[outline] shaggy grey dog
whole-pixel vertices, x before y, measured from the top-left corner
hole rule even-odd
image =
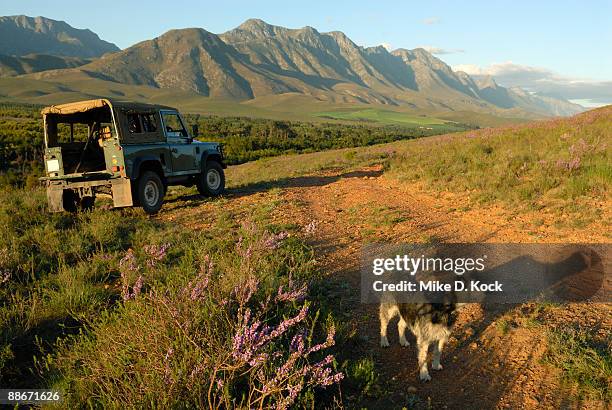
[[[453,303],[444,304],[440,303],[407,304],[393,303],[381,303],[379,307],[381,347],[388,347],[387,328],[390,320],[399,315],[398,329],[400,344],[405,347],[410,345],[406,339],[405,332],[408,327],[416,337],[419,372],[419,376],[422,381],[428,381],[432,379],[428,371],[427,360],[427,355],[430,344],[434,343],[432,366],[433,370],[442,370],[440,360],[441,352],[451,333],[450,329],[456,318],[457,304]]]

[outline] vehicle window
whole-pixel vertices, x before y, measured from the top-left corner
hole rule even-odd
[[[145,132],[154,132],[158,129],[157,128],[154,116],[153,114],[142,114],[141,118],[144,131]]]
[[[127,115],[128,123],[128,128],[130,133],[142,133],[141,123],[140,122],[139,115],[137,114],[129,114]]]
[[[177,113],[162,113],[162,117],[167,137],[171,137],[186,138],[188,137],[187,133]]]

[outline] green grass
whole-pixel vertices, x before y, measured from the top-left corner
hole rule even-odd
[[[447,125],[452,127],[452,122],[447,121],[424,115],[418,115],[393,111],[371,108],[365,109],[357,109],[320,112],[312,114],[317,117],[355,121],[382,123],[380,124],[401,125],[415,127],[430,127],[440,125]]]
[[[424,181],[433,189],[460,192],[470,192],[476,203],[502,202],[522,210],[537,210],[548,208],[558,213],[570,213],[580,215],[579,219],[572,218],[572,224],[585,224],[601,217],[601,210],[588,205],[590,200],[607,201],[612,180],[609,138],[612,132],[612,111],[609,107],[583,114],[576,117],[507,128],[478,130],[448,137],[435,144],[435,138],[405,145],[401,152],[390,162],[390,174],[400,179]]]
[[[571,328],[570,326],[550,331],[548,335],[548,352],[544,359],[545,362],[561,369],[563,379],[577,389],[577,394],[581,399],[598,400],[609,403],[612,401],[612,392],[610,384],[612,377],[612,357],[610,353],[612,346],[609,340],[596,339],[590,329]]]
[[[271,223],[270,214],[283,203],[275,196],[267,203],[232,211],[220,208],[213,225],[209,229],[195,231],[147,217],[138,209],[110,210],[100,209],[80,214],[48,214],[43,190],[4,189],[0,195],[0,385],[18,388],[54,388],[63,392],[65,407],[137,408],[144,402],[159,407],[222,405],[227,408],[237,406],[253,407],[256,400],[266,406],[286,396],[289,387],[305,383],[295,402],[308,407],[316,400],[332,400],[338,389],[317,387],[317,375],[300,372],[334,351],[328,346],[291,363],[292,375],[265,394],[252,390],[272,381],[291,353],[289,346],[297,334],[307,334],[305,348],[323,342],[335,321],[324,297],[312,297],[307,300],[278,299],[279,289],[297,289],[307,282],[316,288],[319,276],[312,251],[300,238],[301,227],[290,224],[276,225]],[[307,305],[310,314],[266,345],[261,354],[271,355],[265,362],[252,364],[242,362],[228,353],[235,349],[233,339],[242,329],[239,319],[249,308],[253,318],[273,327],[296,315]],[[336,338],[342,340],[348,337],[342,325],[338,323]],[[256,281],[251,297],[240,293]],[[290,237],[276,241],[273,236],[286,231]],[[209,392],[211,382],[223,383],[223,387]],[[238,224],[235,212],[239,212],[244,223]]]

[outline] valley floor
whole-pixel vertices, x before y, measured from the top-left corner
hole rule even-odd
[[[605,226],[594,224],[576,229],[556,227],[542,215],[523,213],[518,215],[509,209],[494,205],[472,208],[466,195],[447,192],[434,193],[417,184],[402,182],[384,174],[381,166],[369,166],[350,172],[338,169],[317,172],[266,185],[254,184],[228,190],[227,197],[206,202],[194,196],[182,196],[172,193],[158,218],[178,222],[191,229],[203,229],[212,224],[219,209],[230,209],[238,215],[244,209],[278,203],[272,214],[276,223],[289,223],[314,227],[313,232],[305,233],[314,247],[320,267],[330,280],[342,284],[345,291],[327,294],[357,334],[359,342],[353,355],[373,358],[381,383],[379,392],[368,397],[343,397],[346,407],[391,408],[606,408],[603,401],[579,399],[571,385],[560,381],[560,370],[543,362],[547,349],[546,331],[562,324],[573,324],[590,329],[601,339],[609,338],[612,330],[612,306],[603,304],[575,304],[542,308],[534,304],[483,306],[474,304],[462,309],[452,337],[443,354],[444,371],[432,373],[433,380],[426,384],[418,381],[414,338],[410,339],[411,347],[400,347],[393,324],[390,328],[391,348],[379,348],[377,306],[359,303],[359,260],[362,245],[373,240],[404,242],[536,242],[599,243],[608,242]],[[237,171],[230,168],[228,180]]]

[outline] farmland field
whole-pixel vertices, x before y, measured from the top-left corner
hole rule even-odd
[[[453,126],[453,122],[423,115],[419,115],[392,111],[369,108],[369,109],[340,110],[336,111],[319,112],[312,115],[324,118],[379,123],[384,124],[397,124],[415,127],[430,127],[442,125]]]

